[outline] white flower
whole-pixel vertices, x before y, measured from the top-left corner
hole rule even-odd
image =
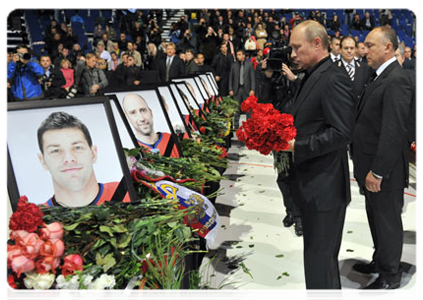
[[[79,276],[77,275],[73,276],[72,277],[68,283],[68,287],[66,288],[71,289],[79,289]]]
[[[26,288],[31,289],[49,289],[52,285],[53,284],[55,279],[55,275],[51,273],[42,274],[38,274],[36,271],[33,271],[25,273],[26,277],[24,279],[24,284]]]
[[[115,285],[116,283],[115,278],[112,274],[111,276],[106,274],[102,274],[100,278],[98,279],[102,280],[103,284],[106,289],[112,289]]]
[[[94,277],[90,275],[86,275],[84,278],[83,285],[85,286],[89,286],[91,283],[93,278]]]

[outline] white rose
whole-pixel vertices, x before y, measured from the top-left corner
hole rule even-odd
[[[88,286],[88,289],[109,289],[113,288],[116,283],[113,274],[112,276],[105,274],[103,274]]]
[[[65,280],[67,279],[62,275],[59,275],[56,280],[57,285],[55,286],[59,289],[79,289],[79,276],[77,275],[71,276],[73,277],[69,280]]]
[[[35,289],[48,289],[51,287],[55,280],[55,275],[51,273],[41,274],[36,273],[38,272],[33,271],[31,272],[26,273],[26,277],[24,279],[24,286],[30,289],[32,288]]]

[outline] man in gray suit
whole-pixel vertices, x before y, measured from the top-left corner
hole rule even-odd
[[[254,95],[255,85],[255,77],[253,64],[249,61],[246,60],[246,56],[244,50],[241,49],[236,52],[237,62],[232,65],[229,78],[229,96],[238,101],[240,106],[241,102],[250,96]],[[234,127],[238,128],[239,126],[240,109],[234,119]]]

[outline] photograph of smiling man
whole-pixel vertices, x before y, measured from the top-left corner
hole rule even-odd
[[[53,112],[46,118],[38,129],[37,134],[39,148],[41,153],[37,155],[43,168],[49,172],[51,176],[54,190],[54,194],[45,204],[51,207],[55,206],[78,207],[90,205],[99,205],[107,201],[111,200],[119,182],[102,183],[98,183],[93,166],[97,160],[98,149],[93,143],[90,133],[86,125],[74,116],[63,112]],[[127,196],[123,202],[131,202]]]

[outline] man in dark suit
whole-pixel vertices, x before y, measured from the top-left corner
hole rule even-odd
[[[215,79],[218,85],[220,95],[227,96],[229,92],[229,78],[231,67],[233,63],[233,57],[228,51],[228,47],[227,43],[222,43],[220,46],[220,53],[215,55],[210,66],[214,69]]]
[[[338,68],[330,59],[328,51],[329,42],[325,28],[316,21],[309,20],[299,24],[294,28],[290,40],[290,45],[292,49],[291,57],[296,64],[307,71],[296,94],[290,112],[294,118],[294,125],[298,131],[295,139],[289,142],[289,147],[288,151],[292,151],[294,164],[291,166],[293,179],[293,198],[300,208],[302,218],[304,245],[304,262],[306,289],[341,289],[338,260],[346,208],[351,199],[350,192],[350,182],[347,152],[347,146],[350,142],[353,134],[355,111],[354,98],[350,79],[346,73]]]
[[[352,37],[348,36],[342,39],[340,44],[341,50],[340,49],[341,59],[335,64],[347,73],[351,80],[356,101],[357,103],[360,96],[368,80],[372,73],[371,68],[368,67],[367,64],[362,64],[354,59],[357,46],[356,45],[356,41]]]
[[[168,43],[165,50],[166,54],[166,58],[158,62],[158,67],[160,78],[162,82],[166,82],[173,78],[182,77],[180,76],[185,76],[185,66],[184,62],[180,58],[175,55],[176,51],[176,47],[174,43]]]
[[[403,63],[403,67],[404,69],[408,69],[415,70],[416,68],[416,61],[414,57],[412,57],[412,51],[410,47],[405,47],[404,50],[404,54],[405,58]]]
[[[357,113],[356,126],[353,139],[353,149],[354,175],[359,185],[365,190],[366,204],[366,211],[375,249],[372,262],[368,264],[354,264],[354,270],[364,273],[379,273],[379,277],[365,289],[394,289],[399,287],[402,273],[400,261],[402,253],[403,233],[401,214],[404,201],[403,197],[404,189],[408,184],[408,156],[407,129],[412,97],[412,85],[406,73],[395,59],[394,53],[398,46],[397,36],[394,30],[386,27],[378,27],[369,33],[365,40],[368,64],[375,72],[376,78],[369,82],[360,100]]]
[[[246,60],[246,55],[244,50],[240,49],[236,52],[237,62],[233,63],[230,71],[229,82],[229,96],[233,97],[233,99],[238,101],[240,106],[241,102],[250,96],[254,95],[255,86],[255,78],[254,67],[251,62]],[[234,128],[240,127],[239,126],[240,109],[234,118]]]

